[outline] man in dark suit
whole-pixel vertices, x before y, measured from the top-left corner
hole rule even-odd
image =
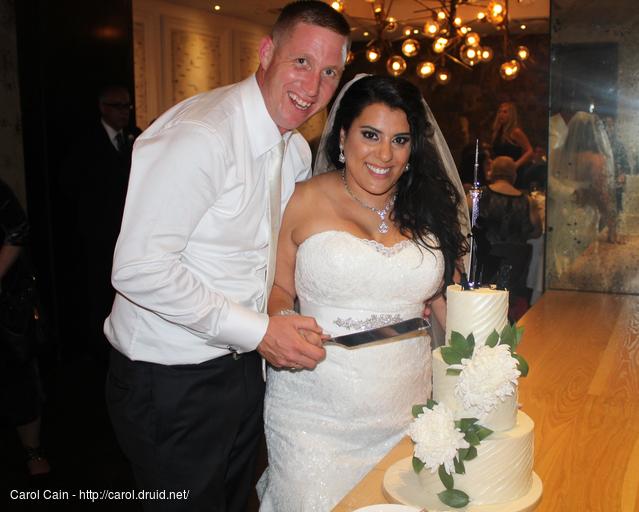
[[[80,335],[88,338],[86,348],[100,359],[106,360],[108,345],[102,332],[104,319],[108,316],[114,295],[110,282],[112,258],[119,231],[127,189],[133,142],[140,130],[131,126],[130,119],[131,105],[129,93],[125,87],[111,85],[100,90],[98,97],[99,120],[80,133],[68,156],[63,175],[63,196],[69,201],[71,244],[67,251],[80,256],[75,261],[66,263],[71,271],[71,278],[76,284],[76,292],[70,300]]]

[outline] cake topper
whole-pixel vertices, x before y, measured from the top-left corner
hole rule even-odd
[[[469,276],[462,275],[462,287],[467,290],[478,288],[481,283],[478,274],[478,257],[476,225],[479,215],[479,202],[481,195],[481,191],[479,179],[479,139],[476,139],[474,170],[474,179],[473,184],[469,192],[472,206],[471,211],[470,253],[469,264]]]

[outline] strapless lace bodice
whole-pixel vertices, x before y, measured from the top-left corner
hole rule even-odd
[[[348,350],[338,346],[327,346],[325,359],[312,371],[293,371],[269,369],[265,402],[265,428],[270,466],[258,485],[262,511],[293,512],[328,511],[352,488],[405,433],[410,422],[412,405],[425,402],[431,392],[431,355],[428,335],[411,339]],[[311,236],[300,245],[297,255],[295,279],[302,314],[315,317],[326,333],[336,335],[354,332],[421,315],[425,301],[439,288],[443,273],[443,260],[439,251],[430,251],[407,241],[388,248],[374,241],[364,240],[342,231],[328,231]]]

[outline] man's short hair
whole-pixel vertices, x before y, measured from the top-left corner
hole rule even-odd
[[[301,22],[326,28],[346,37],[350,37],[350,26],[342,14],[338,12],[329,5],[323,2],[315,0],[299,0],[287,4],[282,10],[272,30],[272,37],[275,42],[284,35],[291,32],[295,25]]]

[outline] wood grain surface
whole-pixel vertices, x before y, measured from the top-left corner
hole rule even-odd
[[[525,329],[523,340],[518,350],[529,362],[531,369],[528,377],[520,379],[520,400],[523,410],[535,421],[535,471],[543,481],[544,491],[538,512],[575,512],[580,511],[623,512],[639,511],[639,296],[576,292],[549,291],[519,322]],[[410,440],[404,439],[334,508],[334,512],[349,512],[371,504],[386,503],[382,489],[382,480],[385,470],[396,461],[411,455],[412,447]]]

